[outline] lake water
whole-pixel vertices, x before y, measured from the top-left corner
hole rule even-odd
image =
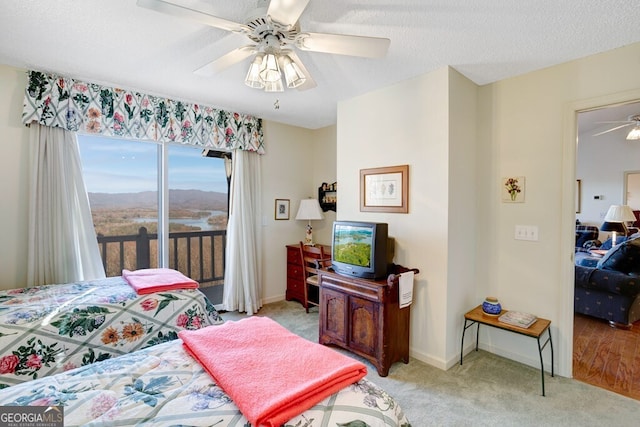
[[[173,223],[181,224],[189,226],[198,227],[203,231],[208,231],[213,229],[212,225],[207,222],[208,218],[211,216],[227,215],[225,211],[208,211],[210,216],[205,216],[198,218],[170,218],[168,222]],[[157,222],[157,217],[149,218],[135,218],[134,222],[138,223],[151,222]]]

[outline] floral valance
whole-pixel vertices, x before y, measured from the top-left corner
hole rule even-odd
[[[227,151],[237,149],[265,153],[261,118],[215,109],[211,107],[193,104],[122,89],[114,88],[30,70],[28,85],[26,89],[22,120],[26,124],[34,122],[47,126],[64,128],[70,131],[161,142],[177,142]]]

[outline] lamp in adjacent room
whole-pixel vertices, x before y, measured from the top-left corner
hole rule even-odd
[[[622,222],[611,222],[605,221],[602,225],[600,229],[602,231],[612,232],[612,247],[616,246],[616,238],[618,233],[625,234],[626,232],[626,228]]]
[[[640,140],[640,125],[637,125],[629,132],[626,138],[628,140]]]
[[[302,199],[296,216],[296,220],[307,220],[308,224],[306,228],[306,234],[304,242],[305,245],[313,245],[313,238],[312,233],[311,220],[320,220],[324,218],[322,211],[320,207],[317,199]]]
[[[617,233],[621,233],[626,236],[628,231],[625,222],[634,222],[636,219],[631,208],[626,205],[611,205],[605,216],[604,221],[601,227],[601,231],[607,231],[612,232],[612,248],[616,243],[616,237]]]

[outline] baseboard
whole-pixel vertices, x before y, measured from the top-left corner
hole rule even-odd
[[[273,303],[285,300],[285,294],[279,294],[281,295],[274,296],[267,298],[263,298],[262,303],[265,304]]]
[[[442,370],[447,370],[447,363],[443,360],[415,350],[410,348],[410,357],[412,357],[431,366],[438,368]]]
[[[532,356],[531,357],[516,353],[511,352],[498,347],[493,346],[480,343],[478,348],[501,357],[515,361],[539,370],[540,368],[540,359],[537,353],[537,347],[533,346],[531,347]],[[549,359],[548,361],[545,356],[544,365],[545,372],[551,373],[551,365]],[[558,375],[556,367],[554,366],[555,375]],[[544,353],[548,353],[548,350],[543,353],[546,357]]]
[[[263,299],[262,302],[261,306],[266,304],[273,303],[285,300],[285,295],[284,294],[277,296]],[[213,304],[216,309],[216,310],[221,311],[222,309],[222,304]]]

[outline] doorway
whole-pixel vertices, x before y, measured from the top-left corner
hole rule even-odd
[[[640,202],[640,141],[627,141],[626,136],[636,124],[628,121],[628,117],[640,113],[640,101],[629,101],[609,104],[601,107],[591,107],[577,111],[577,138],[575,179],[580,181],[576,196],[580,203],[580,208],[576,210],[576,219],[584,225],[590,225],[601,228],[608,206]],[[640,345],[640,326],[636,326],[630,330],[614,329],[605,321],[577,314],[574,317],[573,344],[573,378],[636,399],[640,399],[640,366],[633,366],[635,349]],[[598,238],[602,243],[609,237],[609,233],[601,232]]]
[[[624,197],[623,204],[630,206],[633,211],[640,210],[640,170],[635,170],[633,171],[625,171],[624,176]]]

